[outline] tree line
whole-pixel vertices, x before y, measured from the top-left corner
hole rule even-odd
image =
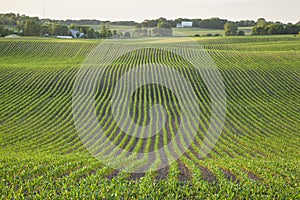
[[[283,35],[284,34],[299,34],[300,32],[300,20],[298,23],[294,24],[290,23],[286,24],[279,22],[268,22],[263,18],[259,18],[255,24],[252,29],[251,35],[272,35],[279,34]],[[238,23],[228,22],[224,25],[225,35],[228,36],[243,35],[246,33],[243,31],[238,31]]]
[[[226,36],[245,35],[244,31],[238,29],[238,27],[253,27],[251,35],[292,34],[298,34],[300,30],[300,22],[293,24],[290,23],[286,24],[279,22],[267,22],[265,19],[261,18],[256,21],[252,20],[244,20],[232,22],[225,19],[216,18],[204,19],[196,19],[180,18],[173,20],[169,20],[165,18],[161,17],[157,19],[145,20],[143,22],[139,23],[132,21],[114,21],[116,22],[83,19],[81,20],[62,20],[40,19],[37,17],[32,17],[12,13],[0,14],[0,36],[5,36],[14,33],[23,36],[31,36],[48,35],[53,36],[60,35],[64,36],[71,35],[70,30],[75,29],[84,34],[84,37],[89,38],[104,38],[123,35],[114,31],[110,30],[109,25],[135,26],[135,34],[139,36],[147,36],[151,35],[160,36],[172,36],[172,28],[176,27],[177,24],[183,21],[189,21],[193,22],[193,27],[212,29],[224,29]],[[96,31],[88,25],[99,25],[102,24],[101,31]],[[11,29],[5,27],[16,27],[14,31]],[[152,28],[152,33],[147,29]],[[131,33],[126,33],[127,38]]]
[[[264,18],[260,18],[252,29],[252,35],[265,35],[284,34],[296,34],[300,33],[300,22],[293,24],[292,23],[284,24],[280,22],[274,22],[276,23],[271,22],[267,22]]]
[[[82,32],[84,38],[106,38],[114,36],[112,35],[117,35],[117,32],[110,30],[109,25],[103,23],[100,31],[96,31],[92,28],[83,23],[88,23],[88,21],[91,25],[99,23],[95,20],[72,20],[60,21],[45,19],[40,19],[37,17],[32,17],[11,13],[6,14],[0,14],[0,37],[6,36],[13,33],[22,36],[73,36],[70,31],[73,30],[78,30],[79,36]],[[5,28],[5,26],[15,27],[15,30],[10,30],[12,29]],[[77,24],[73,23],[67,24],[64,22],[76,22]]]

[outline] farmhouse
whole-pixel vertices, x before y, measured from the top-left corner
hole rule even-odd
[[[193,26],[193,22],[190,22],[184,21],[180,23],[177,23],[176,27],[179,28],[186,28],[184,27],[191,28]]]

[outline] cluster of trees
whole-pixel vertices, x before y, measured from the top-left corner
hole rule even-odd
[[[14,33],[23,36],[38,36],[43,35],[56,36],[58,35],[63,36],[67,36],[71,35],[70,32],[71,29],[75,29],[84,34],[88,38],[105,38],[110,37],[117,34],[116,31],[111,31],[107,25],[103,25],[101,31],[96,31],[92,28],[91,28],[86,25],[97,25],[101,23],[105,24],[98,20],[62,20],[40,19],[37,17],[32,17],[11,13],[6,14],[0,14],[0,36],[5,36]],[[5,29],[5,25],[13,27],[14,30]]]
[[[13,33],[13,31],[11,31],[8,29],[6,29],[3,23],[3,22],[0,21],[0,37],[3,37]]]
[[[166,22],[172,26],[170,27],[176,27],[177,23],[181,23],[183,21],[188,21],[193,22],[193,27],[201,28],[214,29],[223,29],[228,20],[215,17],[208,19],[196,19],[180,18],[173,20],[168,20],[164,18],[161,17],[161,18],[150,20],[145,20],[141,23],[142,27],[157,27],[158,25],[161,21]],[[235,24],[239,27],[246,27],[255,26],[256,24],[257,23],[253,20],[239,20],[241,21],[232,22]]]
[[[69,25],[73,24],[80,25],[99,25],[103,23],[109,23],[109,21],[102,21],[94,19],[90,20],[89,19],[73,20],[70,19],[57,21],[48,19],[48,21],[64,24]]]
[[[168,20],[164,18],[161,17],[161,18],[149,20],[148,19],[143,21],[141,24],[142,27],[156,27],[162,22],[168,23],[171,27],[175,28],[177,24],[182,22],[183,21],[189,21],[193,22],[193,27],[203,28],[214,29],[223,29],[224,25],[226,24],[227,20],[223,19],[215,18],[207,19],[201,20],[203,19],[196,19],[180,18],[173,20]]]
[[[300,31],[300,21],[296,24],[290,24],[292,23],[285,24],[278,22],[275,23],[266,21],[265,19],[261,18],[256,22],[252,20],[244,20],[233,22],[231,22],[225,19],[216,18],[204,19],[195,19],[179,18],[172,21],[162,17],[157,19],[145,20],[141,23],[137,23],[133,21],[120,21],[112,22],[108,21],[92,20],[82,19],[84,20],[62,20],[40,19],[37,17],[32,17],[11,13],[0,14],[0,36],[5,36],[14,33],[26,36],[51,35],[60,35],[65,36],[70,35],[70,30],[75,29],[84,34],[88,38],[106,38],[114,36],[121,36],[122,34],[110,30],[107,24],[129,26],[136,26],[134,34],[138,36],[145,36],[149,35],[160,36],[170,36],[173,34],[172,27],[176,27],[177,24],[183,21],[193,21],[193,27],[212,29],[225,29],[225,36],[245,35],[245,31],[238,31],[238,27],[246,27],[253,26],[252,35],[284,34],[298,34]],[[100,31],[96,31],[92,28],[91,28],[86,25],[98,25],[103,24]],[[132,35],[128,31],[124,37]],[[151,32],[146,28],[152,28]],[[15,27],[15,30],[10,28],[8,27]]]
[[[28,20],[18,26],[18,34],[24,36],[32,36],[49,35],[54,35],[52,36],[58,35],[65,36],[69,35],[69,29],[67,25],[60,24],[56,23],[46,23],[40,24],[32,20]]]
[[[74,36],[70,32],[70,30],[78,30],[78,33],[83,33],[85,38],[103,38],[112,37],[113,35],[117,35],[117,31],[111,31],[108,25],[103,24],[100,31],[96,31],[92,28],[85,25],[87,24],[81,25],[83,23],[89,22],[93,24],[98,23],[98,21],[90,20],[65,20],[68,22],[78,22],[78,24],[71,23],[70,25],[60,22],[56,21],[46,20],[45,19],[41,20],[37,17],[30,17],[23,15],[22,16],[11,13],[9,14],[0,14],[0,36],[2,37],[13,33],[17,34],[21,36],[38,36],[42,35],[57,36],[57,35],[64,36]],[[15,27],[15,30],[11,30],[5,29],[5,25],[7,26],[11,26]]]
[[[164,18],[160,18],[158,22],[157,23],[156,27],[153,28],[152,31],[147,29],[141,24],[137,24],[135,27],[135,35],[140,36],[152,36],[150,35],[157,36],[172,36],[173,34],[172,25]]]
[[[286,24],[279,22],[272,23],[274,22],[268,22],[264,19],[260,17],[255,24],[252,29],[252,35],[264,35],[283,34],[296,34],[300,33],[300,23],[294,24],[290,23]],[[243,35],[246,33],[243,31],[238,31],[238,28],[239,24],[237,23],[232,22],[228,22],[224,25],[225,35],[228,36]],[[252,21],[251,24],[253,23]]]
[[[282,34],[298,34],[300,31],[300,25],[299,23],[295,24],[287,23],[289,24],[284,24],[280,22],[274,22],[276,23],[271,22],[267,22],[265,19],[261,18],[260,18],[252,29],[252,35],[263,35]]]
[[[224,25],[225,35],[226,36],[241,36],[245,35],[245,32],[241,30],[239,31],[238,32],[238,27],[237,23],[232,22],[228,22]]]
[[[239,27],[251,27],[256,25],[256,22],[253,20],[240,20],[242,21],[238,21],[234,23]]]
[[[167,22],[162,21],[158,23],[157,27],[152,30],[154,36],[172,36],[173,34],[172,28],[171,24]]]
[[[116,30],[111,31],[109,27],[109,25],[103,24],[102,23],[101,30],[99,31],[95,31],[95,29],[90,27],[84,26],[80,26],[73,24],[72,23],[69,27],[70,29],[75,30],[79,30],[77,37],[79,37],[79,34],[82,33],[86,36],[83,37],[90,39],[107,38],[109,38],[113,36],[117,36],[117,34],[118,34]]]
[[[111,24],[111,25],[126,26],[135,26],[139,24],[139,23],[132,21],[117,21],[111,22],[107,21],[109,22],[105,22]]]
[[[193,27],[205,28],[210,29],[223,29],[224,25],[228,22],[226,21],[228,20],[216,18],[213,18],[209,19],[203,19],[205,20],[200,19],[196,19],[192,20],[193,22]]]

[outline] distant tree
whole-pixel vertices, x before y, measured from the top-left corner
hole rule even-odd
[[[112,37],[113,35],[112,31],[108,28],[107,35],[108,38]]]
[[[285,28],[284,33],[287,34],[298,34],[300,31],[300,23],[299,25],[297,24],[294,25],[290,23],[288,23]]]
[[[212,19],[208,19],[200,20],[198,21],[200,29],[201,28],[218,29],[223,29],[225,24],[226,24],[227,20],[223,19],[215,18],[210,18]]]
[[[194,19],[192,21],[193,23],[193,27],[200,27],[200,24],[202,20],[200,19]],[[176,22],[176,24],[177,24],[177,23]]]
[[[237,35],[240,36],[244,36],[245,34],[245,32],[241,30],[239,31],[238,31]]]
[[[125,32],[124,37],[127,38],[131,37],[131,36],[130,32]]]
[[[0,21],[0,37],[4,36],[4,34],[3,34],[5,29],[4,25],[2,21]]]
[[[92,39],[96,38],[95,37],[95,30],[93,28],[89,28],[87,32],[87,38]]]
[[[0,37],[3,37],[8,35],[12,33],[12,32],[7,29],[5,29],[5,27],[3,23],[3,22],[0,21]]]
[[[257,24],[259,25],[254,26],[252,30],[252,35],[264,35],[283,34],[297,34],[300,30],[300,26],[294,25],[290,23],[286,24],[286,25],[282,23],[278,22],[274,23],[263,23],[263,20],[260,21],[262,22]]]
[[[228,22],[224,25],[225,35],[226,36],[233,36],[237,35],[237,30],[238,28],[236,24],[232,22]]]
[[[161,17],[157,20],[160,22],[166,22],[169,21],[165,18]]]
[[[284,34],[285,31],[284,28],[283,24],[277,23],[276,24],[272,24],[265,26],[265,34]]]
[[[259,18],[256,23],[256,26],[259,27],[264,27],[268,24],[264,18]]]
[[[100,34],[101,34],[101,38],[105,38],[108,37],[108,30],[109,30],[108,26],[107,26],[104,24],[102,24]]]
[[[69,29],[76,29],[76,25],[73,23],[72,23],[69,25]]]
[[[145,27],[157,27],[157,25],[160,21],[158,19],[154,19],[152,20],[145,20],[142,22],[142,26]]]
[[[80,33],[84,33],[84,32],[83,28],[79,28],[79,32],[80,32],[79,34],[80,36]]]
[[[252,20],[240,20],[242,21],[237,21],[236,23],[238,27],[251,27],[256,25],[256,22]]]
[[[117,31],[115,30],[113,30],[113,34],[114,36],[117,35]]]
[[[50,32],[49,24],[43,24],[41,27],[41,34],[43,35],[51,33]]]
[[[158,23],[157,28],[171,29],[171,25],[167,22],[162,21]]]
[[[255,35],[265,35],[266,34],[266,30],[265,27],[258,26],[254,26],[252,29],[252,33],[250,34]]]
[[[29,20],[25,22],[24,29],[24,35],[27,36],[36,36],[40,35],[40,27],[35,21]]]
[[[21,20],[17,20],[17,25],[16,26],[17,30],[20,35],[23,35],[24,26],[25,22]]]
[[[51,35],[56,35],[67,36],[69,31],[68,30],[68,26],[66,25],[59,24],[55,23],[51,23],[50,30]]]
[[[95,37],[98,38],[102,37],[101,36],[100,32],[98,31],[95,32]]]

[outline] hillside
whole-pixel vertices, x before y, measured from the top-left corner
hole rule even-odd
[[[208,90],[197,73],[182,58],[165,51],[159,51],[150,48],[126,54],[109,66],[97,87],[103,89],[94,97],[97,116],[105,132],[115,143],[133,151],[148,152],[167,142],[179,125],[180,110],[177,105],[178,101],[170,91],[162,87],[152,86],[139,89],[134,93],[131,104],[131,114],[136,122],[142,124],[150,120],[147,108],[156,103],[165,105],[167,122],[159,135],[151,139],[136,140],[121,133],[112,116],[109,100],[112,96],[110,89],[120,76],[133,66],[155,61],[167,66],[174,62],[173,68],[183,74],[192,84],[201,106],[201,122],[196,131],[196,137],[186,153],[171,165],[157,171],[136,174],[113,169],[91,156],[77,130],[72,110],[72,100],[77,74],[88,56],[99,44],[99,40],[66,40],[39,38],[0,39],[0,93],[1,175],[2,179],[0,190],[3,199],[26,198],[93,198],[148,198],[152,197],[165,198],[227,198],[242,199],[246,198],[299,199],[300,129],[300,37],[288,36],[268,36],[256,37],[235,37],[197,38],[196,41],[203,46],[218,68],[223,78],[226,91],[226,116],[223,129],[216,145],[205,158],[198,154],[202,140],[207,130],[211,111]],[[166,38],[160,41],[160,45],[172,45],[174,41],[184,43],[184,38]],[[156,39],[148,38],[146,42],[138,39],[131,39],[131,43],[156,43]],[[162,162],[160,156],[148,162]],[[87,131],[94,131],[93,127],[87,127]],[[189,121],[189,127],[193,127],[193,123]]]

